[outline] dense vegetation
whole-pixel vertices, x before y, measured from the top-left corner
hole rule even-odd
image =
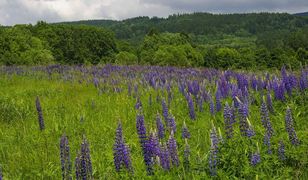
[[[221,14],[217,15],[206,13],[196,13],[191,14],[172,15],[167,18],[147,17],[134,18],[121,21],[103,20],[95,20],[48,24],[40,22],[35,25],[17,25],[13,27],[0,27],[0,64],[48,64],[52,63],[71,64],[103,64],[107,63],[126,64],[136,64],[188,66],[199,66],[221,68],[279,68],[284,64],[297,68],[308,63],[308,17],[298,16],[282,13]]]
[[[31,67],[0,66],[0,179],[62,179],[134,179],[303,179],[308,179],[308,122],[308,68],[300,71],[286,71],[285,67],[280,72],[270,73],[251,71],[223,71],[214,69],[147,66],[66,66],[55,65]]]

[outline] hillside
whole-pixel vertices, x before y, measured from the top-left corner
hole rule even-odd
[[[300,28],[308,25],[308,19],[285,13],[260,13],[238,14],[221,14],[199,13],[189,14],[171,15],[167,18],[149,17],[138,17],[120,21],[104,20],[92,20],[69,22],[63,22],[63,24],[81,24],[108,28],[115,32],[117,38],[124,39],[140,38],[148,33],[149,31],[153,29],[160,32],[183,32],[189,34],[219,36],[222,34],[241,36],[248,36],[262,34],[269,31],[274,31],[279,29],[281,31],[291,31],[297,28]]]
[[[39,22],[35,25],[17,25],[12,27],[0,28],[0,64],[10,65],[14,64],[25,65],[58,63],[65,64],[104,64],[109,63],[131,65],[137,64],[152,65],[194,67],[202,67],[248,69],[280,68],[285,65],[297,68],[308,64],[308,18],[284,13],[261,13],[239,14],[222,14],[194,13],[190,14],[171,15],[166,18],[150,17],[138,17],[120,21],[106,20],[94,20],[70,22],[62,22],[54,24]]]
[[[308,12],[300,12],[302,13],[297,13],[293,15],[300,16],[308,16]]]

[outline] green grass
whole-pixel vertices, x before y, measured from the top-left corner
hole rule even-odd
[[[99,179],[189,179],[209,179],[208,160],[210,145],[209,133],[212,122],[223,131],[223,116],[221,112],[212,117],[209,112],[209,106],[205,104],[203,113],[197,112],[197,121],[189,120],[187,104],[183,96],[178,91],[176,86],[173,90],[174,96],[170,109],[176,120],[177,126],[176,138],[181,162],[185,143],[181,138],[181,128],[184,121],[185,121],[191,133],[191,138],[188,142],[191,148],[191,170],[184,170],[182,164],[168,173],[157,167],[153,177],[147,177],[142,154],[138,139],[135,120],[137,112],[134,108],[135,99],[127,95],[127,88],[121,93],[108,92],[99,94],[96,88],[92,84],[64,81],[57,78],[49,79],[44,76],[8,76],[0,75],[0,164],[3,170],[4,179],[61,179],[61,172],[59,154],[59,140],[63,132],[68,136],[71,150],[71,161],[73,162],[79,149],[83,134],[85,134],[90,146],[94,178]],[[254,94],[257,102],[250,107],[250,120],[257,133],[251,140],[240,136],[237,124],[234,140],[221,145],[219,152],[220,162],[218,169],[218,179],[272,179],[308,179],[308,114],[307,91],[302,94],[296,94],[283,103],[274,101],[275,114],[270,116],[275,132],[272,142],[273,155],[266,154],[266,148],[263,144],[263,135],[264,131],[260,119],[260,98],[258,94]],[[124,137],[131,150],[134,175],[130,175],[125,171],[116,174],[113,162],[113,147],[115,131],[119,118],[122,122]],[[147,130],[155,129],[155,119],[157,112],[161,113],[161,105],[155,101],[156,93],[153,89],[144,89],[141,97]],[[284,118],[287,105],[291,107],[296,124],[295,128],[298,136],[302,142],[300,146],[295,147],[290,144],[285,128]],[[36,96],[40,97],[46,128],[42,133],[39,129],[35,101]],[[259,143],[262,159],[261,163],[254,167],[249,164],[249,154],[256,151],[256,142]],[[278,142],[282,138],[286,145],[286,153],[288,160],[283,162],[278,159],[277,152]],[[153,99],[153,106],[148,106],[148,97],[151,92]],[[84,122],[79,120],[84,116]]]

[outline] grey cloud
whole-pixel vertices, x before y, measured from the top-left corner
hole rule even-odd
[[[20,24],[35,23],[35,22],[40,20],[51,21],[56,21],[61,20],[61,18],[56,12],[50,11],[39,11],[35,9],[30,9],[25,7],[21,0],[4,0],[4,2],[0,3],[0,24],[7,25]]]
[[[123,19],[138,16],[155,16],[164,17],[174,13],[193,12],[200,11],[204,12],[223,13],[256,12],[264,11],[277,12],[288,12],[290,13],[306,11],[308,10],[308,0],[0,0],[0,24],[7,25],[11,25],[21,23],[34,23],[39,20],[43,20],[48,22],[69,21],[85,19]]]

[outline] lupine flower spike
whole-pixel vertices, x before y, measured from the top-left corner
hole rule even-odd
[[[71,172],[71,166],[70,153],[70,149],[68,139],[66,135],[63,135],[60,140],[60,157],[61,163],[62,175],[62,179],[64,180],[68,180],[72,179]]]
[[[186,125],[185,121],[184,121],[182,129],[182,138],[185,139],[189,139],[190,137],[190,133]]]
[[[217,135],[216,129],[214,124],[210,134],[211,146],[209,158],[209,167],[211,176],[216,176],[217,172],[217,166],[218,160],[217,156],[218,152],[218,145],[219,141]]]
[[[179,161],[177,149],[177,145],[176,140],[175,140],[173,131],[171,131],[171,134],[167,143],[168,147],[168,150],[170,154],[171,161],[173,166],[177,166],[179,165]]]
[[[286,130],[289,136],[289,139],[293,145],[299,145],[300,143],[299,139],[297,137],[296,132],[294,128],[294,123],[291,110],[289,107],[287,107],[285,119],[285,124]]]
[[[76,178],[77,180],[92,179],[92,163],[90,153],[89,145],[85,137],[83,137],[83,139],[79,153],[78,153],[75,161],[76,173]]]
[[[253,153],[251,156],[251,160],[250,161],[251,165],[255,166],[259,163],[261,162],[260,150],[259,149],[258,142],[257,145],[257,152]]]
[[[115,167],[117,172],[119,172],[123,165],[129,172],[133,173],[133,169],[131,160],[130,156],[130,152],[128,146],[126,145],[123,137],[122,126],[121,122],[119,120],[118,125],[118,126],[116,130],[115,141],[113,148],[114,160]]]
[[[283,161],[284,160],[286,159],[285,154],[285,146],[282,140],[279,141],[278,151],[279,159]]]
[[[38,96],[37,95],[36,102],[36,109],[38,114],[38,118],[39,126],[41,131],[45,129],[45,127],[43,115],[41,106],[40,101]]]
[[[165,134],[165,130],[164,125],[161,119],[161,117],[157,112],[156,120],[156,124],[158,132],[158,135],[159,139],[163,139]]]

